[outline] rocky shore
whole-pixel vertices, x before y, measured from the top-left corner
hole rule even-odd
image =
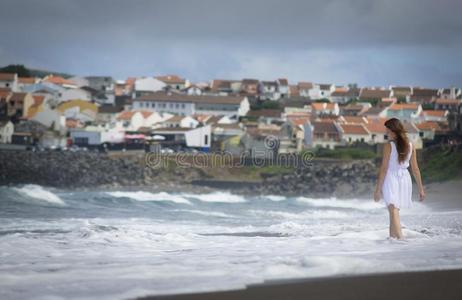
[[[169,191],[187,190],[195,189],[199,191],[219,189],[224,190],[230,190],[234,193],[245,194],[304,195],[314,197],[335,196],[345,198],[353,197],[370,196],[373,191],[377,174],[377,167],[373,160],[354,160],[350,161],[332,160],[313,160],[311,166],[307,166],[279,174],[260,172],[253,181],[249,181],[239,176],[232,178],[225,172],[211,168],[185,168],[172,166],[160,168],[154,168],[147,166],[144,153],[130,154],[122,153],[115,155],[93,152],[58,152],[0,151],[0,185],[35,184],[69,189],[78,188],[118,188],[123,187],[130,188],[157,189]]]

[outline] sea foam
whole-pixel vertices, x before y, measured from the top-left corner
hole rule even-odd
[[[181,204],[191,204],[191,202],[183,197],[179,195],[171,194],[164,192],[157,193],[153,193],[142,191],[130,192],[118,191],[113,192],[107,192],[107,194],[117,198],[128,198],[137,201],[169,201]]]
[[[29,184],[19,188],[14,188],[15,191],[22,195],[24,195],[28,197],[39,201],[33,201],[35,202],[58,205],[63,206],[67,204],[59,197],[59,196],[48,190],[39,185],[35,185]]]

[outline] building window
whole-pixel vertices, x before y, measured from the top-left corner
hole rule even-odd
[[[181,105],[182,110],[183,109],[185,108],[185,104],[183,102]]]
[[[204,138],[204,144],[207,145],[208,145],[208,135],[205,135]]]

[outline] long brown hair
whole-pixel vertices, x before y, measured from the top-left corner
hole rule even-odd
[[[404,162],[410,149],[409,142],[406,132],[403,125],[399,119],[395,118],[392,118],[387,120],[384,124],[388,129],[395,133],[396,137],[396,146],[398,154],[398,159],[399,163]]]

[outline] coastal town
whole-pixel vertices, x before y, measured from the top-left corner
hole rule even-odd
[[[124,80],[117,80],[109,76],[66,77],[52,74],[41,77],[23,77],[17,73],[0,73],[0,149],[43,151],[53,150],[72,151],[139,151],[168,153],[183,152],[230,153],[236,156],[247,152],[251,157],[298,152],[311,149],[333,149],[353,147],[372,147],[386,142],[387,138],[383,124],[387,118],[396,117],[403,121],[409,137],[418,150],[436,143],[459,143],[462,132],[462,89],[457,87],[432,88],[412,86],[361,87],[356,84],[341,85],[308,81],[293,82],[286,78],[267,80],[253,78],[233,79],[212,79],[206,82],[193,82],[178,75],[158,75],[146,77],[130,77]],[[276,142],[268,147],[269,138]]]

